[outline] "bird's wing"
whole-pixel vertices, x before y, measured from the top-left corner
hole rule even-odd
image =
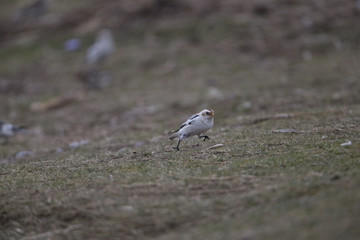
[[[187,121],[192,120],[199,117],[201,115],[197,114],[194,114],[194,115],[190,117]]]
[[[196,114],[194,115],[189,118],[188,119],[188,120],[183,123],[178,130],[174,131],[177,132],[184,127],[192,124],[196,119],[200,117],[200,115],[198,114]]]

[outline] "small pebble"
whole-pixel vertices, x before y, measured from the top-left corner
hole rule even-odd
[[[17,159],[19,159],[30,156],[33,156],[33,152],[31,151],[21,151],[17,153],[15,157]]]
[[[353,145],[352,144],[352,142],[350,141],[343,143],[339,146],[344,146],[342,147],[347,146]]]
[[[67,40],[64,44],[64,49],[69,52],[78,50],[81,46],[81,42],[80,40],[76,38],[74,38]]]
[[[212,87],[208,89],[207,96],[210,99],[218,100],[222,100],[224,99],[224,95],[222,93],[218,88]]]
[[[127,150],[127,148],[125,147],[123,147],[119,149],[118,152],[123,152]]]
[[[73,142],[69,144],[69,146],[71,149],[75,149],[81,146],[88,144],[90,142],[87,140],[82,140],[78,142]]]
[[[63,149],[61,148],[57,148],[56,151],[56,153],[62,153],[63,151]]]
[[[145,145],[146,143],[142,141],[138,141],[140,142],[136,142],[134,146],[136,147],[140,147]]]
[[[134,207],[133,206],[125,205],[126,206],[122,206],[121,209],[121,210],[126,211],[128,211],[129,212],[134,210]]]

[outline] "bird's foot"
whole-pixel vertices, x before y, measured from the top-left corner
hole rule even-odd
[[[203,141],[211,139],[206,135],[204,136],[202,136],[198,138],[203,138]]]

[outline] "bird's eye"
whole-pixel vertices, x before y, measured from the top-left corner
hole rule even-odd
[[[211,114],[209,113],[211,112],[206,112],[207,115]]]

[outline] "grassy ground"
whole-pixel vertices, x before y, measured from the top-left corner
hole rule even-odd
[[[199,17],[189,14],[162,15],[158,17],[140,18],[114,29],[118,50],[103,67],[114,76],[112,86],[101,91],[88,91],[76,80],[75,73],[84,67],[84,53],[94,38],[93,34],[65,28],[45,35],[30,31],[12,37],[16,40],[1,42],[0,86],[1,118],[10,122],[29,126],[29,132],[15,137],[0,147],[0,239],[290,239],[358,239],[360,218],[360,144],[360,76],[357,28],[353,22],[359,18],[349,13],[349,21],[344,24],[337,17],[342,9],[334,9],[334,19],[314,17],[314,29],[299,31],[293,18],[294,28],[287,26],[285,13],[291,9],[300,16],[304,8],[311,17],[317,8],[308,3],[288,5],[283,1],[272,1],[269,15],[258,7],[245,6],[241,13],[225,10]],[[183,142],[178,153],[171,148],[177,143],[167,140],[167,134],[194,113],[208,107],[215,110],[215,127],[209,133],[210,141],[202,142],[195,138]],[[41,112],[31,111],[32,103],[69,95],[82,96],[76,101],[57,109]],[[63,52],[63,42],[74,35],[84,42],[79,52]],[[90,143],[76,149],[70,149],[67,144],[87,139]],[[15,154],[24,150],[32,151],[32,156],[16,159]],[[58,12],[67,10],[61,1],[53,11]],[[8,1],[5,9],[13,9],[12,1]],[[275,132],[281,129],[292,129],[291,132]],[[347,141],[353,142],[350,146],[340,146]],[[11,90],[1,87],[13,83]],[[209,148],[216,144],[224,144],[217,148]]]

